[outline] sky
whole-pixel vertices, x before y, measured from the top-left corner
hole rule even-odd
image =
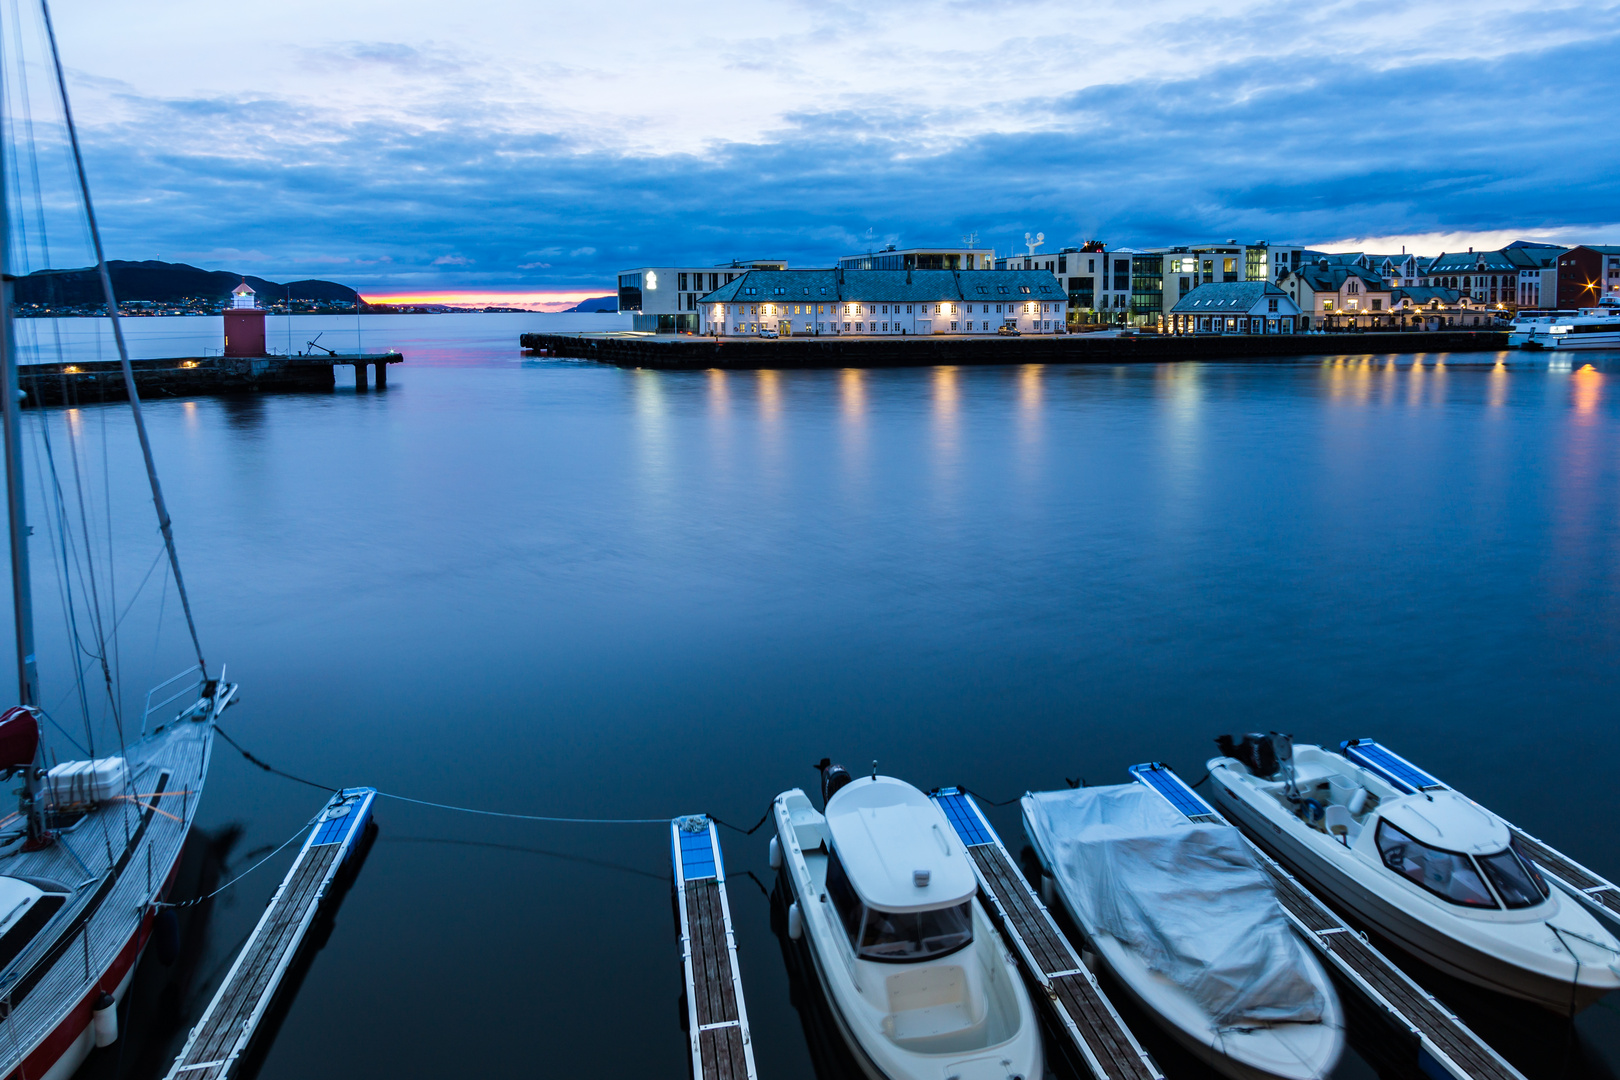
[[[1620,2],[1284,3],[1273,0],[1006,0],[645,3],[358,0],[231,5],[193,0],[57,0],[53,10],[109,257],[179,261],[280,279],[330,277],[372,294],[603,295],[627,267],[777,257],[812,266],[876,246],[977,242],[1005,254],[1039,231],[1045,251],[1095,238],[1121,247],[1234,238],[1342,249],[1442,251],[1525,238],[1620,243],[1620,139],[1612,124],[1620,83]],[[12,15],[25,53],[32,38]]]

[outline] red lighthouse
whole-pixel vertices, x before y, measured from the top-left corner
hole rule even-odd
[[[229,357],[261,357],[266,355],[265,310],[257,305],[255,291],[244,281],[233,291],[231,304],[224,312],[224,356]]]

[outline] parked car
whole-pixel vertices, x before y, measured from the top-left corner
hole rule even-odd
[[[758,336],[765,338],[775,339],[780,337],[778,330],[762,326],[758,332]]]
[[[997,331],[998,335],[1007,336],[1021,336],[1021,332],[1013,324],[1002,324]]]

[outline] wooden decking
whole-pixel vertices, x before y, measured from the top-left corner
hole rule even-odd
[[[757,1080],[718,838],[712,821],[700,814],[671,821],[672,864],[681,942],[692,1072],[695,1080]]]
[[[1389,1023],[1410,1033],[1417,1050],[1417,1064],[1427,1076],[1449,1075],[1457,1080],[1524,1080],[1523,1076],[1456,1016],[1385,957],[1251,840],[1250,844],[1261,867],[1270,875],[1281,907],[1302,934],[1341,977],[1384,1013]],[[1227,824],[1224,818],[1163,764],[1143,764],[1129,770],[1137,780],[1160,794],[1193,820]]]
[[[970,796],[956,788],[944,788],[933,796],[952,824],[973,860],[980,888],[1001,931],[1011,943],[1028,976],[1043,990],[1046,1003],[1079,1057],[1097,1080],[1162,1080],[1162,1073],[1125,1025],[1042,902],[1026,882],[997,835]]]
[[[352,788],[336,793],[328,803],[253,932],[167,1076],[168,1080],[223,1080],[230,1076],[251,1042],[259,1022],[271,1002],[337,872],[360,839],[370,819],[375,789]]]

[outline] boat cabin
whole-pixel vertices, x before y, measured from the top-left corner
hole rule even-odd
[[[825,816],[829,838],[826,889],[858,959],[889,963],[908,963],[934,959],[962,949],[973,941],[972,903],[978,887],[969,858],[934,804],[912,785],[885,777],[854,781],[837,792],[827,804]]]
[[[67,900],[71,890],[66,886],[44,880],[32,881],[14,877],[0,877],[0,972],[9,966],[29,945]]]
[[[1272,793],[1311,828],[1327,835],[1451,905],[1474,910],[1520,910],[1540,905],[1551,895],[1547,883],[1502,821],[1459,793],[1443,788],[1410,794],[1399,791],[1374,774],[1337,755],[1309,746],[1295,750],[1294,798],[1290,798],[1287,779],[1261,781],[1258,786]]]

